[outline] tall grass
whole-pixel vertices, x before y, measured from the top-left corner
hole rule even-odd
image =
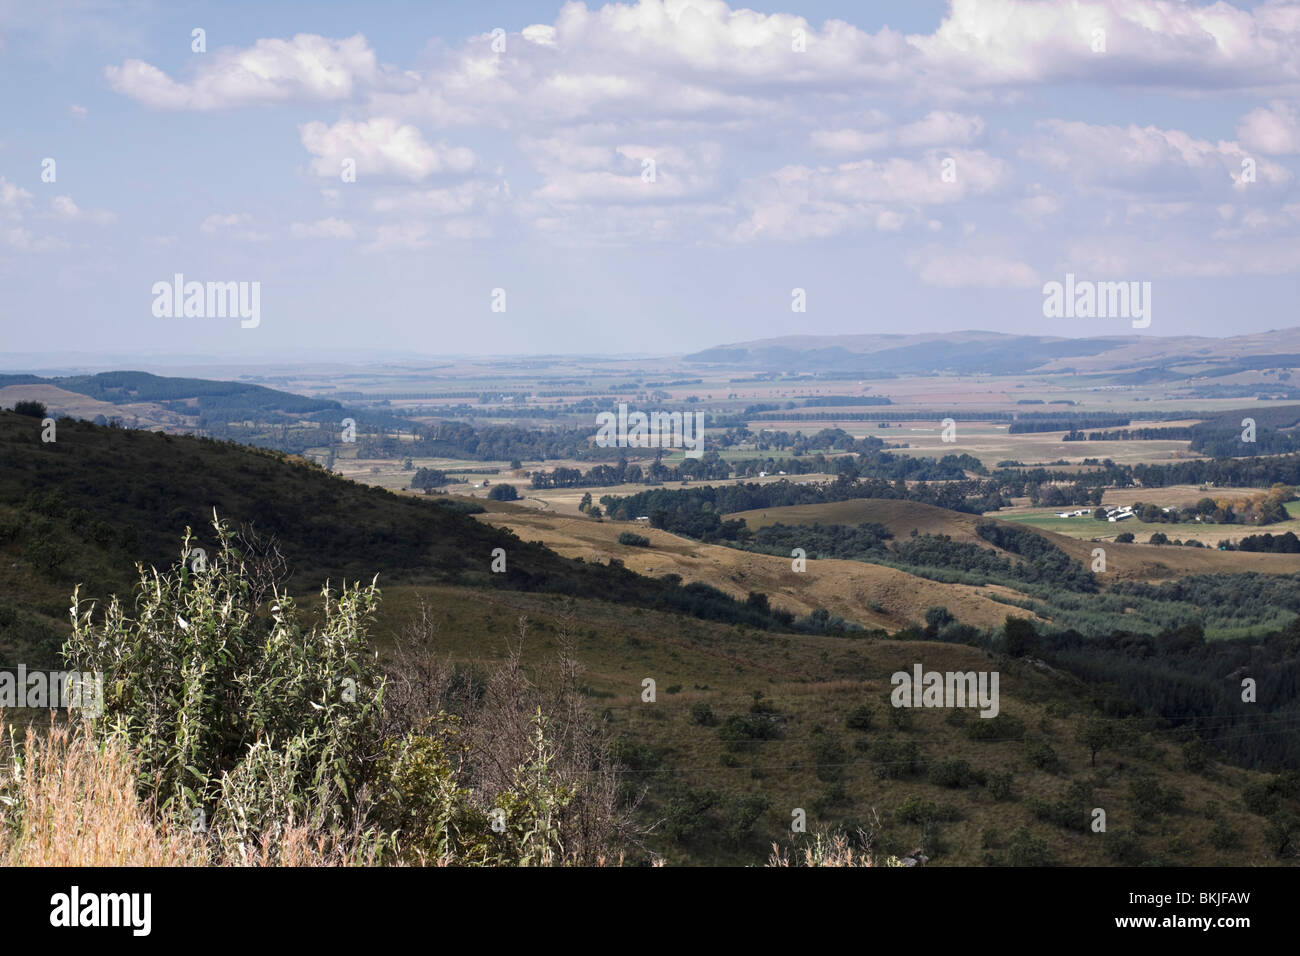
[[[291,822],[270,839],[229,850],[203,832],[170,824],[151,802],[138,797],[139,763],[120,734],[97,738],[81,723],[54,722],[47,730],[29,726],[21,739],[11,728],[1,727],[3,759],[0,769],[0,866],[205,866],[209,865],[286,866],[329,866],[374,862],[373,857],[355,851],[362,841],[323,835],[315,826]]]
[[[196,835],[184,830],[162,830],[155,826],[152,810],[136,796],[137,765],[121,738],[108,738],[98,743],[79,727],[56,723],[45,732],[29,727],[21,740],[9,728],[6,734],[3,775],[0,779],[0,864],[7,866],[193,866],[205,862],[204,847]]]

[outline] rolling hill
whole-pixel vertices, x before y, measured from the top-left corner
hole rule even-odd
[[[1147,370],[1141,381],[1159,381],[1174,366],[1195,366],[1199,375],[1212,375],[1216,366],[1225,374],[1248,367],[1264,368],[1293,367],[1300,362],[1300,329],[1293,328],[1226,338],[1133,335],[1080,338],[1018,335],[979,331],[945,333],[788,336],[719,346],[688,355],[686,363],[778,371],[913,374],[944,372],[999,374],[1072,370],[1084,373]]]
[[[292,457],[201,439],[61,421],[55,442],[41,442],[39,420],[4,411],[0,425],[0,664],[52,665],[73,586],[97,598],[129,593],[134,562],[173,564],[185,524],[202,530],[211,511],[276,535],[293,569],[288,585],[312,609],[310,593],[326,578],[368,579],[379,572],[384,594],[372,637],[385,655],[421,604],[433,610],[439,650],[456,661],[463,680],[483,680],[511,646],[522,645],[526,665],[539,667],[563,647],[577,658],[586,694],[625,772],[622,794],[639,802],[640,838],[631,862],[756,863],[789,838],[791,814],[803,810],[810,829],[867,830],[880,851],[922,855],[933,864],[1269,864],[1281,858],[1272,806],[1289,779],[1234,766],[1195,748],[1192,733],[1100,675],[1084,681],[1059,665],[1008,648],[997,625],[1009,608],[983,596],[994,589],[949,585],[851,561],[819,561],[819,572],[791,582],[786,559],[708,546],[646,528],[650,549],[620,544],[616,535],[630,525],[538,514],[505,505],[470,517],[461,506],[359,486]],[[930,669],[996,671],[1002,676],[998,722],[953,708],[899,712],[887,703],[891,674],[919,663]],[[632,568],[710,584],[738,599],[758,590],[794,607],[865,607],[865,619],[897,633],[813,634],[786,630],[753,602],[738,603],[705,586],[637,575]],[[1180,694],[1184,709],[1201,703],[1156,664],[1188,655],[1178,637],[1123,643],[1142,650],[1144,663],[1131,674]],[[902,627],[925,602],[940,601],[985,629],[968,641]],[[1233,732],[1258,740],[1288,733],[1285,709],[1231,714]],[[1115,731],[1094,758],[1077,731],[1090,718]],[[955,520],[922,510],[884,515],[894,522]],[[1090,832],[1086,821],[1097,806],[1109,814],[1107,833]],[[490,552],[506,549],[510,573],[490,573]],[[660,687],[653,703],[641,696],[647,676]]]

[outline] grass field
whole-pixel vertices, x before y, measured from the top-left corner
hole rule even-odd
[[[1221,540],[1239,541],[1242,537],[1266,533],[1281,535],[1289,531],[1300,534],[1300,500],[1286,504],[1291,520],[1265,525],[1221,524],[1181,521],[1177,523],[1147,522],[1134,518],[1114,523],[1098,520],[1089,515],[1072,518],[1059,518],[1055,509],[1037,509],[1025,508],[998,514],[1001,520],[1018,522],[1073,538],[1111,540],[1117,535],[1126,532],[1134,534],[1136,542],[1145,542],[1153,533],[1162,532],[1170,539],[1197,540],[1207,547],[1215,549]],[[1177,506],[1191,502],[1177,489],[1125,489],[1123,494],[1108,491],[1104,499],[1106,505],[1131,504],[1138,501],[1166,506]],[[1231,497],[1259,492],[1257,489],[1215,489],[1198,496]],[[1236,562],[1246,557],[1246,552],[1229,552],[1229,560]],[[1270,555],[1279,558],[1292,558],[1296,556]],[[1294,568],[1300,571],[1300,562]]]
[[[1143,827],[1146,852],[1167,862],[1203,866],[1268,862],[1262,824],[1240,808],[1239,789],[1261,775],[1225,766],[1195,778],[1183,771],[1179,748],[1169,733],[1144,734],[1121,752],[1103,752],[1094,768],[1076,736],[1084,705],[1073,702],[1072,680],[1022,662],[995,660],[973,647],[917,641],[865,640],[765,633],[591,601],[509,593],[491,594],[450,587],[386,589],[378,623],[381,650],[426,601],[441,622],[436,648],[454,660],[486,666],[506,658],[508,643],[522,645],[524,661],[540,675],[560,650],[562,636],[579,659],[591,709],[602,716],[609,734],[643,748],[631,776],[637,788],[646,787],[645,818],[663,820],[683,793],[713,792],[718,815],[749,795],[769,798],[745,847],[729,844],[714,823],[704,828],[691,850],[718,862],[753,864],[769,842],[787,840],[794,809],[806,811],[809,832],[833,826],[877,825],[882,846],[904,854],[923,844],[923,827],[900,812],[909,800],[933,802],[955,821],[930,830],[935,865],[973,865],[1004,856],[1011,835],[1022,826],[1044,842],[1057,863],[1092,866],[1108,862],[1106,838],[1043,823],[1032,812],[1033,801],[1059,802],[1072,782],[1089,788],[1091,805],[1107,808],[1112,830],[1126,832],[1136,825],[1128,804],[1129,782],[1144,774],[1185,794],[1186,808],[1174,826]],[[1018,737],[976,742],[964,732],[974,714],[916,710],[909,728],[895,730],[887,721],[889,675],[919,662],[932,670],[1001,670],[1001,712],[1022,722],[1026,737],[1048,744],[1061,760],[1057,769],[1039,769],[1027,760],[1027,743]],[[751,752],[731,752],[723,745],[716,722],[749,712],[757,699],[774,709],[782,728],[780,739],[758,743]],[[940,786],[928,779],[941,763],[962,760],[979,772],[1011,775],[1013,800],[995,800],[982,786]],[[883,780],[865,747],[888,740],[918,744],[918,773]],[[1240,849],[1222,852],[1211,846],[1209,804],[1244,838]],[[654,833],[647,844],[671,863],[689,862],[692,856]],[[848,714],[864,705],[874,710],[874,723],[866,732],[847,728]],[[656,680],[657,700],[642,701],[642,680]],[[711,724],[695,719],[702,706],[715,716]],[[526,636],[518,640],[519,619],[527,619]]]

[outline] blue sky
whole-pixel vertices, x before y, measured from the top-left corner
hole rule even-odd
[[[1294,326],[1300,279],[1300,3],[1214,4],[1160,0],[773,3],[750,8],[700,0],[615,5],[536,3],[0,3],[0,316],[5,352],[120,357],[206,356],[240,360],[527,352],[669,353],[786,334],[983,329],[1075,336],[1132,332],[1122,319],[1044,319],[1042,285],[1072,272],[1087,280],[1152,282],[1152,335],[1221,335]],[[155,317],[151,287],[179,272],[191,281],[260,282],[261,322],[253,329],[227,318]],[[791,289],[806,289],[807,313],[791,313]],[[206,30],[206,52],[192,51],[192,29]],[[496,288],[506,290],[506,311],[490,311]],[[46,158],[56,161],[54,182],[41,180]],[[341,179],[345,161],[356,163],[356,182]]]

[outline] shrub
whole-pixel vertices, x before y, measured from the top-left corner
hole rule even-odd
[[[1199,773],[1204,771],[1208,762],[1206,747],[1203,739],[1197,736],[1184,743],[1182,747],[1183,764],[1186,770],[1193,773]]]
[[[845,725],[850,729],[864,732],[870,729],[874,716],[874,710],[868,705],[864,704],[856,708],[848,714],[845,720]]]
[[[618,535],[618,543],[622,545],[640,547],[649,547],[651,543],[649,538],[632,532],[624,531]]]
[[[953,758],[940,761],[931,768],[930,781],[936,785],[955,789],[966,787],[981,781],[982,775],[972,770],[970,764],[965,760]]]
[[[1007,850],[1007,862],[1013,866],[1037,867],[1052,866],[1055,862],[1045,841],[1033,835],[1027,828],[1021,827],[1013,834]]]
[[[1049,802],[1039,798],[1029,798],[1028,807],[1037,819],[1071,831],[1086,832],[1088,828],[1089,808],[1077,801],[1068,798],[1054,802]]]
[[[886,704],[888,720],[893,728],[897,730],[907,730],[913,726],[914,718],[911,708],[894,706],[892,702],[887,699]]]
[[[1129,788],[1130,804],[1137,818],[1148,820],[1154,820],[1164,815],[1181,812],[1183,804],[1183,794],[1174,787],[1162,787],[1154,777],[1141,777],[1131,782]]]
[[[874,766],[877,777],[897,779],[916,774],[919,769],[920,758],[918,746],[914,741],[904,741],[890,738],[873,741],[869,754]]]
[[[849,755],[836,737],[823,731],[812,735],[810,746],[815,766],[814,771],[817,778],[824,782],[835,782],[841,780],[844,774],[844,765]]]
[[[680,785],[671,790],[664,806],[663,833],[672,841],[679,844],[688,844],[716,827],[707,814],[720,803],[721,797],[716,791]]]
[[[346,823],[365,755],[374,747],[383,684],[366,633],[380,595],[374,584],[323,592],[318,624],[306,629],[291,598],[280,595],[266,614],[253,604],[245,569],[225,523],[213,521],[219,547],[202,572],[186,564],[192,541],[187,530],[180,565],[168,572],[141,570],[133,615],[114,597],[97,625],[93,620],[94,607],[73,596],[74,631],[63,649],[71,669],[104,673],[104,732],[121,732],[140,756],[140,784],[146,797],[157,800],[160,811],[188,825],[196,808],[210,820],[227,822],[233,838],[243,842],[275,831],[291,817],[299,821],[323,813],[328,825]],[[223,812],[223,800],[239,796],[241,813]]]
[[[1209,836],[1209,842],[1216,849],[1220,851],[1228,851],[1238,848],[1241,844],[1241,835],[1224,820],[1218,820],[1211,829]]]
[[[488,497],[497,501],[514,501],[519,499],[519,495],[517,490],[512,484],[502,483],[493,486],[489,492]]]
[[[691,721],[696,724],[702,726],[712,726],[717,723],[717,719],[710,705],[704,702],[697,702],[691,705],[690,712]]]
[[[778,724],[767,716],[760,715],[733,715],[726,718],[719,728],[719,734],[727,750],[737,752],[756,750],[759,741],[777,739],[780,735],[780,729]]]
[[[1106,855],[1114,862],[1122,865],[1131,866],[1140,865],[1146,861],[1147,855],[1145,848],[1140,839],[1130,831],[1117,831],[1106,834],[1104,844]]]
[[[1047,741],[1041,738],[1026,741],[1025,748],[1025,755],[1028,762],[1033,768],[1049,772],[1055,772],[1060,766],[1059,756]]]
[[[1023,721],[1011,714],[1000,713],[993,717],[972,719],[965,724],[965,735],[972,740],[985,740],[1003,742],[1022,738],[1026,730]]]
[[[726,827],[726,834],[735,843],[743,842],[749,835],[755,823],[771,807],[772,799],[767,794],[748,794],[738,798],[732,803]]]
[[[999,801],[1007,801],[1013,799],[1013,782],[1014,776],[1012,772],[1008,771],[1000,773],[994,772],[987,775],[986,788],[993,799]]]
[[[1264,835],[1265,840],[1276,857],[1282,859],[1295,855],[1297,847],[1297,839],[1300,835],[1300,818],[1290,812],[1282,811],[1270,816]]]

